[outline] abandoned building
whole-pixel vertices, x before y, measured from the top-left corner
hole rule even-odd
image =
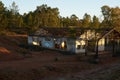
[[[113,40],[118,47],[120,44],[120,33],[114,28],[102,28],[98,29],[84,28],[41,28],[38,30],[33,34],[28,35],[28,44],[30,45],[34,45],[44,47],[46,48],[59,50],[63,51],[67,51],[69,52],[78,54],[79,53],[87,53],[87,51],[96,51],[96,53],[97,55],[99,51],[111,50],[111,48],[107,48],[111,45],[112,46],[114,47],[115,46],[111,44],[113,43]]]

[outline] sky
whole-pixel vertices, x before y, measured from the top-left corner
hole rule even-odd
[[[101,8],[102,6],[107,5],[110,7],[120,7],[120,0],[0,0],[1,1],[4,3],[5,7],[9,7],[12,3],[14,1],[18,6],[20,14],[27,13],[30,11],[34,11],[35,10],[37,6],[41,6],[42,4],[46,4],[51,7],[54,8],[58,7],[57,8],[59,9],[60,15],[60,16],[64,17],[68,17],[66,16],[70,17],[73,13],[74,14],[81,19],[82,19],[85,13],[87,13],[91,15],[93,17],[95,14],[98,18],[102,17]]]

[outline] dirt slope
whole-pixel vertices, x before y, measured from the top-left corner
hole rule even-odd
[[[88,61],[87,57],[78,55],[64,55],[57,51],[45,50],[40,51],[36,52],[32,51],[29,52],[33,55],[30,57],[26,57],[20,54],[21,50],[24,50],[19,46],[22,42],[22,44],[26,44],[27,42],[27,37],[22,35],[12,35],[10,36],[1,36],[0,39],[0,80],[120,80],[120,57],[112,57],[111,54],[101,55],[100,58],[101,62],[98,64],[93,64]]]
[[[23,44],[27,43],[27,36],[23,35],[15,35],[3,36],[5,35],[2,36],[1,34],[0,39],[0,61],[9,60],[19,59],[22,58],[21,55],[18,54],[20,49],[22,48],[18,46],[22,43]]]

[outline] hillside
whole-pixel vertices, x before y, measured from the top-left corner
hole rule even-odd
[[[4,60],[3,61],[18,59],[22,58],[23,57],[19,54],[20,52],[18,51],[22,48],[18,46],[21,44],[26,44],[27,42],[27,36],[25,35],[11,35],[7,36],[0,36],[0,61]]]
[[[37,51],[30,51],[20,47],[20,44],[26,44],[27,42],[27,36],[21,35],[10,35],[8,36],[1,36],[0,39],[0,80],[120,80],[120,57],[112,57],[110,53],[106,54],[100,56],[100,63],[98,64],[94,64],[89,62],[89,59],[93,57],[90,56],[86,57],[83,55],[67,55],[61,54],[61,52],[49,50],[43,49],[45,50]],[[27,57],[22,55],[22,50],[27,52],[27,51],[31,53],[32,55],[31,57]]]

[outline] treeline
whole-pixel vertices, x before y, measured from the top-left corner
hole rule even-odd
[[[22,16],[19,12],[19,9],[15,2],[13,2],[9,8],[5,7],[1,0],[0,2],[0,33],[10,32],[21,33],[31,33],[40,28],[41,27],[68,27],[73,26],[71,27],[88,28],[94,28],[109,27],[111,28],[116,27],[119,31],[120,29],[120,8],[118,7],[112,8],[108,6],[104,5],[106,6],[101,7],[101,11],[103,15],[103,19],[101,22],[100,20],[97,16],[93,16],[93,18],[88,14],[86,13],[84,14],[83,19],[79,19],[75,14],[73,14],[69,17],[64,17],[60,16],[58,8],[52,8],[46,5],[37,6],[37,8],[35,10],[28,13],[24,13]]]

